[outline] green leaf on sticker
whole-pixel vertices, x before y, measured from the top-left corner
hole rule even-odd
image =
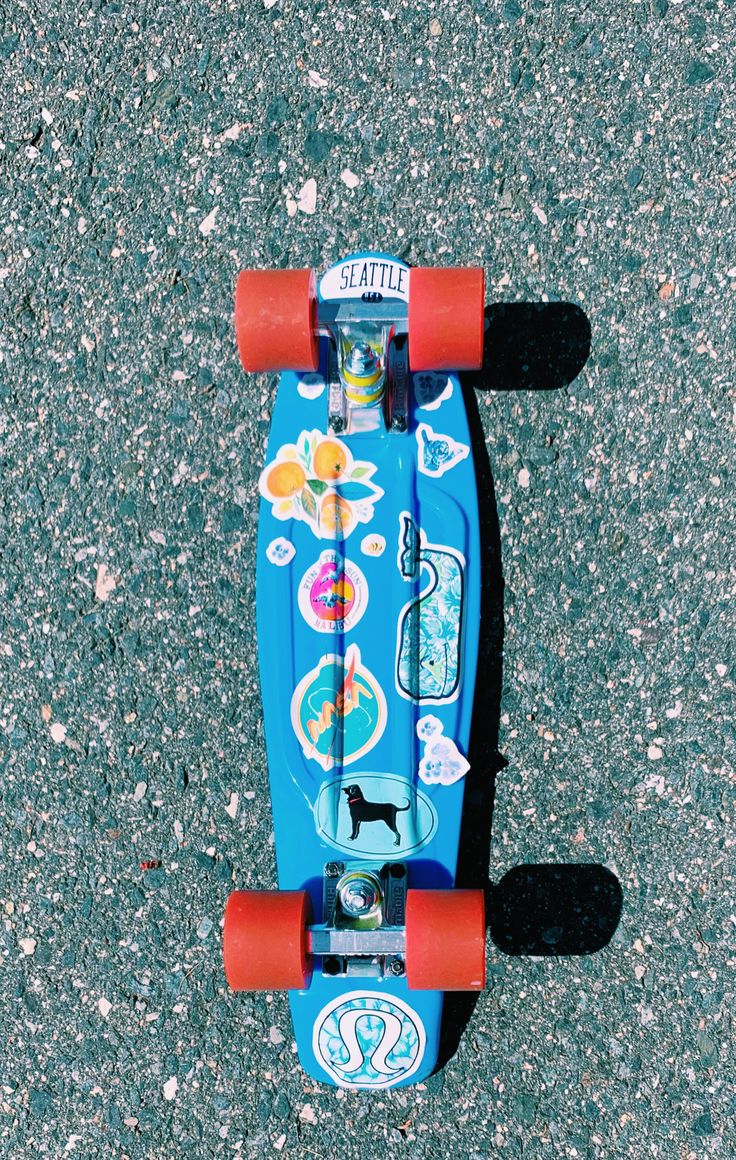
[[[303,454],[305,461],[309,461],[310,455],[310,446],[308,438],[305,437],[303,444]]]
[[[369,484],[351,481],[339,484],[337,489],[340,496],[350,502],[355,502],[373,498],[375,494],[375,489]]]
[[[317,517],[317,505],[314,496],[306,485],[299,494],[303,509],[310,519],[316,521]]]
[[[328,488],[329,485],[324,481],[313,479],[309,479],[307,482],[309,487],[317,496],[321,496]]]
[[[371,474],[373,470],[373,465],[366,465],[364,466],[359,466],[354,468],[350,476],[351,479],[359,479]]]

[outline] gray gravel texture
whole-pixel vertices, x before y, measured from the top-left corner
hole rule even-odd
[[[1,1154],[12,1157],[445,1157],[728,1157],[734,1150],[734,561],[734,12],[732,0],[650,0],[615,6],[532,0],[418,2],[72,3],[5,3],[1,11],[0,703],[2,962]],[[237,362],[231,322],[233,280],[243,265],[324,265],[361,247],[391,250],[417,264],[484,264],[492,302],[573,301],[590,319],[592,349],[581,374],[565,388],[477,393],[499,519],[505,626],[498,772],[488,872],[494,882],[519,863],[604,863],[620,880],[622,920],[605,950],[582,957],[507,957],[489,943],[491,985],[475,1006],[447,1065],[425,1085],[382,1095],[350,1095],[312,1083],[296,1065],[285,996],[228,994],[219,961],[220,917],[231,887],[274,885],[274,857],[254,641],[256,490],[276,378],[245,378]]]

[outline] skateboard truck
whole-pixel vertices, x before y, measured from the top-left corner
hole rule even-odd
[[[328,426],[333,433],[340,434],[352,427],[359,429],[370,424],[369,418],[359,416],[360,411],[383,412],[385,425],[392,432],[404,432],[407,428],[407,377],[406,338],[408,323],[408,306],[401,301],[377,302],[360,300],[344,302],[318,302],[318,335],[330,338],[330,360],[328,406]]]
[[[404,957],[406,946],[405,924],[406,868],[402,862],[380,865],[369,863],[351,863],[347,872],[342,862],[326,863],[323,875],[323,912],[327,921],[307,927],[307,950],[311,955],[322,957],[322,973],[330,976],[397,977],[405,973]]]
[[[320,361],[320,338],[329,338],[327,428],[334,434],[357,434],[383,427],[396,434],[408,429],[408,372],[477,369],[483,364],[484,282],[482,269],[410,268],[394,259],[367,258],[361,269],[361,260],[342,263],[331,271],[333,283],[327,296],[318,295],[315,276],[312,270],[244,270],[239,276],[235,302],[236,330],[242,363],[246,371],[293,370],[302,373],[317,372]]]

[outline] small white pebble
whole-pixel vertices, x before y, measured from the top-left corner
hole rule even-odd
[[[342,182],[350,189],[356,189],[360,184],[360,178],[350,170],[345,168],[340,175]]]
[[[178,1081],[176,1077],[171,1077],[163,1084],[163,1093],[164,1099],[170,1101],[175,1098],[178,1087]]]
[[[720,663],[715,666],[716,673],[722,678],[726,676],[728,670],[725,664]]]
[[[53,740],[57,743],[62,743],[65,741],[67,734],[67,730],[66,726],[59,722],[53,723],[50,728],[50,733]]]
[[[19,945],[25,956],[32,956],[34,953],[38,942],[34,938],[27,937],[19,940]]]
[[[98,1002],[98,1007],[100,1012],[102,1016],[106,1018],[112,1008],[112,1004],[105,998],[101,997]]]
[[[315,178],[309,178],[302,187],[297,196],[297,201],[298,209],[309,215],[314,214],[316,209],[317,195],[317,184]]]
[[[41,116],[44,121],[47,125],[51,125],[53,121],[53,115],[47,108],[43,107],[41,111]]]
[[[182,844],[184,837],[184,831],[183,826],[180,820],[176,819],[173,825],[173,829],[175,838],[178,844]]]
[[[663,750],[659,746],[652,744],[647,748],[647,756],[651,761],[660,760],[663,756]]]
[[[545,225],[549,222],[546,213],[540,208],[542,207],[534,206],[532,208],[535,216],[537,217],[541,224]]]
[[[429,24],[429,31],[431,36],[435,37],[439,37],[442,32],[442,27],[441,23],[438,18],[433,18]]]
[[[328,87],[328,82],[319,73],[314,70],[308,70],[307,79],[310,86],[318,89]]]
[[[286,208],[288,217],[293,217],[296,215],[298,207],[296,202],[291,196],[286,196]]]
[[[142,800],[146,793],[147,787],[147,783],[143,781],[139,781],[135,787],[133,799],[136,803]]]
[[[95,597],[102,602],[106,602],[116,586],[116,578],[109,571],[105,564],[99,564],[97,568],[95,586]]]
[[[528,468],[522,468],[519,472],[517,478],[519,486],[526,489],[530,486],[530,474]]]
[[[281,1031],[276,1025],[271,1025],[269,1032],[269,1040],[274,1045],[279,1045],[285,1041],[285,1037]]]
[[[235,819],[237,814],[239,801],[239,796],[237,792],[233,791],[230,796],[229,802],[224,811],[233,819]]]
[[[299,1119],[302,1121],[313,1125],[317,1123],[317,1116],[315,1110],[311,1104],[307,1103],[302,1108],[299,1113]]]
[[[149,534],[149,538],[155,543],[160,546],[166,546],[166,538],[163,532],[159,530],[152,530]]]
[[[665,714],[667,718],[674,719],[680,716],[683,708],[683,703],[678,699],[675,703],[674,707],[666,709]]]
[[[223,136],[227,139],[233,141],[237,141],[240,134],[240,126],[237,122],[223,132]]]
[[[206,237],[214,230],[216,222],[216,216],[218,211],[218,207],[215,207],[199,224],[199,230],[202,235]]]

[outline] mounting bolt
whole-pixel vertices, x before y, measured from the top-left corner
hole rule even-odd
[[[378,912],[382,899],[380,885],[377,879],[371,874],[353,871],[344,876],[338,887],[338,895],[343,912],[354,918],[365,918]]]
[[[402,977],[405,973],[405,965],[402,957],[394,956],[387,962],[388,972],[395,977]]]
[[[340,876],[343,868],[341,864],[333,862],[325,864],[324,871],[325,876],[329,878],[335,878]]]

